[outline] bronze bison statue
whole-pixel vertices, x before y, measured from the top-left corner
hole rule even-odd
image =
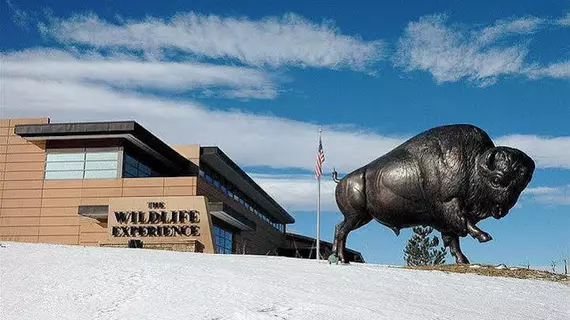
[[[483,130],[473,125],[459,124],[436,127],[418,134],[384,155],[348,174],[339,180],[335,170],[332,177],[337,183],[335,194],[336,202],[345,219],[335,227],[333,254],[343,262],[347,262],[344,255],[347,237],[350,232],[368,223],[373,219],[390,228],[398,235],[401,229],[420,225],[429,226],[440,232],[445,246],[449,248],[457,263],[470,263],[461,250],[459,238],[470,235],[480,242],[487,242],[493,238],[476,226],[478,222],[491,216],[497,219],[504,217],[515,204],[532,177],[535,167],[534,161],[521,150],[503,146],[496,146]]]

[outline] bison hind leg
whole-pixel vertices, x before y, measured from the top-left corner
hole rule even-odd
[[[348,263],[345,254],[346,240],[349,233],[354,230],[366,224],[372,220],[372,216],[366,211],[365,171],[361,170],[353,173],[345,177],[336,187],[335,196],[340,210],[344,217],[343,221],[338,224],[335,228],[334,242],[333,243],[332,254],[339,258],[342,263]]]
[[[370,222],[372,218],[369,214],[365,213],[357,213],[353,214],[345,215],[345,216],[343,221],[336,225],[335,229],[335,233],[333,247],[333,254],[336,254],[342,263],[348,263],[348,262],[345,256],[346,242],[348,235],[351,231],[359,228]]]

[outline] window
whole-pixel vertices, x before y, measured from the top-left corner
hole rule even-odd
[[[230,198],[234,200],[245,207],[245,209],[251,212],[270,225],[281,232],[285,228],[281,228],[279,223],[273,222],[265,212],[260,211],[256,209],[257,205],[248,197],[243,194],[232,184],[215,172],[207,167],[203,167],[203,168],[199,170],[199,176],[205,179],[209,183],[213,185],[220,190]]]
[[[119,150],[105,151],[85,149],[69,152],[64,152],[60,150],[48,150],[46,158],[45,179],[90,179],[113,178],[118,178],[118,166]]]
[[[158,176],[158,174],[149,167],[128,154],[126,153],[124,154],[123,169],[123,178],[134,178],[147,177]]]
[[[233,242],[233,233],[230,231],[222,228],[214,224],[215,243],[216,253],[228,254],[232,254]]]

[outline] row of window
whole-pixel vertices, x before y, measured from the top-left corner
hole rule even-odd
[[[85,149],[80,151],[68,152],[48,152],[46,158],[45,179],[91,179],[114,178],[120,178],[119,167],[120,150],[106,151],[89,150]],[[122,177],[128,178],[149,177],[160,176],[157,172],[126,153],[123,153]]]
[[[88,151],[84,150],[80,151],[63,153],[47,153],[46,158],[45,179],[89,179],[114,178],[118,178],[118,167],[119,151]]]
[[[233,233],[230,231],[222,228],[214,224],[215,247],[216,253],[228,254],[232,254],[233,242]]]
[[[219,178],[212,177],[216,175],[214,174],[200,170],[199,175],[203,178],[208,182],[212,184],[217,188],[221,190],[225,195],[231,198],[242,205],[248,210],[257,216],[261,219],[269,224],[279,231],[284,232],[285,228],[284,224],[278,223],[271,220],[268,215],[254,207],[246,198],[237,191],[236,192],[237,188],[233,187],[230,183]]]

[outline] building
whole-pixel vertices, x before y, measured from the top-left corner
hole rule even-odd
[[[316,239],[302,235],[293,233],[286,233],[286,240],[284,244],[278,248],[278,255],[285,256],[308,259],[316,259]],[[361,253],[352,249],[346,248],[345,253],[345,258],[349,261],[364,263],[364,259]],[[322,257],[329,257],[332,253],[332,243],[326,241],[320,240],[319,249]]]
[[[35,119],[0,119],[0,240],[116,247],[137,246],[173,250],[214,253],[280,254],[288,253],[286,225],[294,223],[294,218],[256,183],[219,148],[196,145],[169,146],[140,125],[133,121],[75,123],[51,123],[48,118]]]

